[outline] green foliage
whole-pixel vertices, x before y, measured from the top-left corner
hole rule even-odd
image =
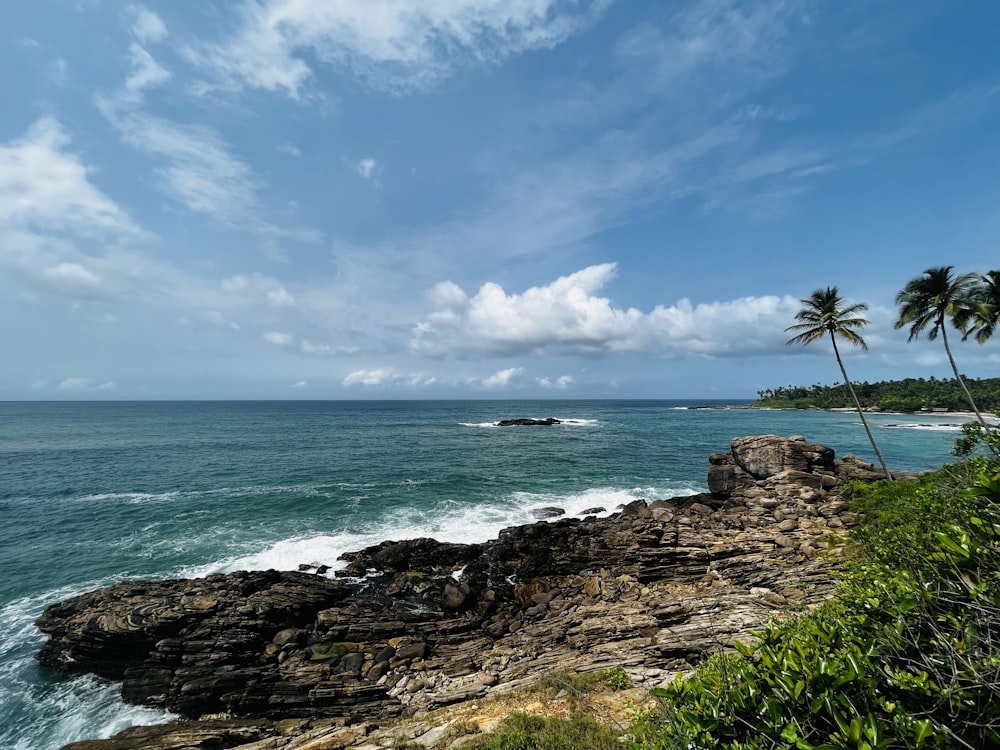
[[[984,428],[982,424],[977,423],[968,423],[962,426],[962,436],[956,440],[952,453],[957,457],[964,458],[972,455],[978,452],[992,455],[994,460],[1000,460],[1000,430],[994,428],[990,429]]]
[[[564,691],[572,699],[583,699],[605,681],[600,672],[565,673],[560,672],[547,676],[542,682],[542,686],[557,694]]]
[[[598,722],[589,713],[579,710],[566,719],[519,714],[515,714],[506,721],[500,731],[483,739],[462,746],[472,750],[619,750],[623,747],[616,732]]]
[[[1000,746],[1000,466],[983,460],[945,469],[912,482],[851,488],[851,503],[868,515],[857,536],[859,558],[844,576],[835,599],[811,613],[792,620],[771,622],[757,637],[755,645],[736,644],[737,653],[711,659],[690,676],[654,692],[662,703],[662,711],[639,717],[632,732],[633,747],[659,750],[686,747],[740,750],[788,749],[973,748]]]
[[[613,667],[605,670],[602,674],[604,683],[612,690],[616,691],[631,688],[631,681],[624,669],[617,667]]]
[[[872,383],[864,382],[851,382],[862,407],[898,412],[913,412],[926,409],[968,410],[969,404],[957,380],[953,379],[915,378]],[[756,406],[774,408],[850,408],[854,405],[843,382],[832,386],[817,384],[809,386],[785,386],[759,391]],[[965,384],[983,412],[1000,410],[1000,378],[978,379],[964,378]]]

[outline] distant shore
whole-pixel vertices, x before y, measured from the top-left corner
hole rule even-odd
[[[809,406],[804,408],[771,406],[749,403],[738,405],[724,405],[712,404],[684,407],[690,410],[761,410],[784,411],[818,411],[834,413],[844,412],[848,413],[857,411],[852,407],[823,407]],[[925,410],[912,412],[908,411],[892,411],[876,409],[866,409],[864,413],[919,417],[939,417],[944,418],[951,417],[966,420],[977,420],[976,414],[971,411],[941,411]],[[1000,417],[990,414],[982,414],[984,419],[989,425],[1000,426]]]

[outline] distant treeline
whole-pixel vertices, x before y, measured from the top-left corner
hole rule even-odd
[[[957,380],[931,377],[877,382],[851,382],[862,408],[904,412],[937,409],[969,411],[969,402],[965,397]],[[853,408],[854,405],[844,383],[832,385],[788,386],[758,391],[756,406],[778,408]],[[1000,411],[1000,378],[974,379],[962,377],[983,414]]]

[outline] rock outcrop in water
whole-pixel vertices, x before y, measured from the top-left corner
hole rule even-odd
[[[495,424],[500,427],[515,426],[549,426],[561,424],[561,420],[551,417],[546,418],[518,418],[501,420]]]
[[[710,457],[709,493],[652,502],[634,501],[609,518],[568,518],[505,529],[496,540],[470,546],[425,539],[385,543],[342,556],[347,565],[335,580],[304,572],[242,572],[191,580],[122,583],[48,607],[36,624],[51,637],[38,655],[42,664],[66,672],[91,672],[121,681],[126,701],[167,708],[197,720],[129,730],[114,739],[74,743],[74,750],[141,748],[337,748],[371,740],[376,726],[398,717],[513,689],[553,672],[625,667],[634,682],[653,686],[792,608],[817,603],[832,593],[838,534],[858,521],[836,492],[846,478],[880,478],[874,468],[855,459],[834,460],[833,450],[798,438],[762,437],[734,439],[731,452]]]

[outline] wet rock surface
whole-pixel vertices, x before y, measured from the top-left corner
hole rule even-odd
[[[824,600],[832,591],[839,537],[860,519],[849,512],[837,489],[850,478],[881,478],[874,468],[855,459],[836,461],[831,449],[796,438],[762,437],[734,439],[732,452],[710,457],[709,494],[631,503],[608,518],[566,518],[506,529],[490,542],[466,546],[423,539],[384,543],[345,555],[336,579],[305,572],[242,572],[191,580],[122,583],[48,607],[36,624],[51,637],[38,656],[43,664],[64,672],[92,672],[120,681],[126,701],[167,708],[192,720],[132,729],[112,739],[74,743],[73,750],[137,748],[325,748],[365,746],[387,721],[529,685],[546,674],[623,667],[637,684],[653,686],[763,624],[771,617]]]
[[[495,424],[500,427],[517,426],[549,426],[561,424],[561,420],[551,417],[546,418],[518,418],[501,420]]]

